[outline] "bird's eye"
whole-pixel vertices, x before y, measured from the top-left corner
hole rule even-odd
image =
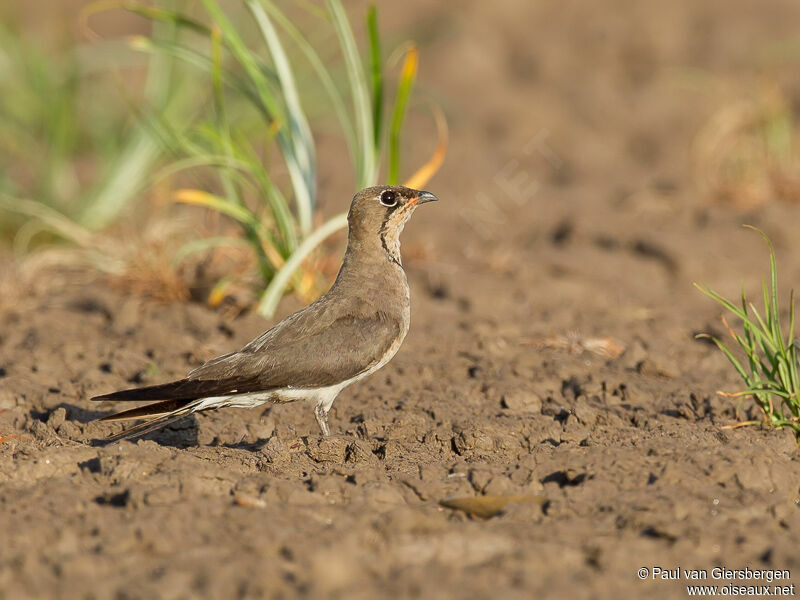
[[[397,205],[398,200],[397,193],[391,190],[384,190],[380,196],[380,200],[381,204],[388,207],[392,207]]]

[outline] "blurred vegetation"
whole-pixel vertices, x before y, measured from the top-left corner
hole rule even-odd
[[[709,198],[739,211],[752,212],[773,201],[800,203],[800,121],[798,117],[798,91],[794,74],[800,59],[800,35],[791,38],[777,41],[752,53],[750,68],[733,79],[723,79],[701,71],[687,71],[685,81],[695,88],[710,94],[718,106],[695,137],[692,154],[696,178]]]
[[[798,145],[800,133],[792,107],[785,92],[780,86],[774,84],[758,88],[749,98],[726,102],[709,120],[695,139],[694,152],[697,177],[713,200],[730,205],[738,210],[751,211],[773,200],[795,203],[800,202],[800,155]]]
[[[401,135],[417,69],[418,53],[410,42],[399,47],[402,62],[396,84],[387,81],[376,10],[371,8],[365,18],[366,50],[359,51],[354,32],[340,0],[327,0],[323,7],[306,3],[281,7],[269,0],[240,0],[223,5],[215,0],[192,2],[160,0],[153,5],[122,1],[91,4],[80,17],[88,37],[93,35],[92,22],[97,15],[120,10],[144,19],[152,26],[150,34],[133,36],[123,45],[120,40],[67,41],[59,51],[44,52],[18,28],[0,28],[0,103],[0,137],[5,145],[0,170],[0,234],[14,239],[16,248],[23,251],[37,235],[40,241],[59,237],[93,250],[103,264],[109,245],[98,251],[95,232],[109,229],[142,200],[144,189],[166,179],[184,185],[172,195],[176,202],[201,206],[234,222],[240,231],[192,239],[174,252],[173,265],[193,255],[228,248],[249,248],[255,265],[259,312],[270,316],[287,287],[313,296],[314,266],[299,269],[312,251],[329,235],[347,225],[345,212],[319,225],[317,218],[317,148],[306,111],[309,105],[334,114],[353,166],[354,191],[376,183],[384,162],[389,183],[399,182]],[[421,186],[440,165],[446,146],[446,131],[442,116],[434,109],[441,139],[433,157],[409,182]],[[323,35],[336,38],[338,53],[320,52],[312,41]],[[218,282],[210,297],[218,300],[241,272]],[[134,94],[130,79],[141,78],[144,92]],[[139,64],[142,73],[127,71],[123,77],[119,67]],[[389,122],[383,117],[387,103],[391,111]]]
[[[731,337],[744,355],[745,360],[741,361],[728,346],[716,337],[704,334],[700,336],[711,339],[725,355],[745,384],[745,389],[739,393],[722,395],[740,398],[737,415],[744,399],[753,398],[763,417],[759,420],[742,421],[731,427],[763,424],[768,427],[779,428],[791,428],[800,445],[800,376],[797,341],[794,334],[795,325],[794,296],[791,291],[788,303],[788,324],[784,327],[781,321],[781,308],[778,296],[778,278],[775,254],[772,242],[761,230],[750,227],[762,235],[769,248],[769,272],[763,283],[763,306],[761,312],[747,299],[742,289],[739,305],[726,299],[707,287],[695,284],[700,291],[720,304],[739,320],[742,333],[737,333],[723,316],[722,321]]]
[[[0,24],[0,200],[0,233],[5,237],[16,235],[17,246],[23,248],[36,235],[48,230],[76,241],[80,231],[87,234],[105,227],[112,223],[145,186],[152,167],[163,151],[138,120],[133,102],[167,115],[179,83],[168,62],[157,56],[146,61],[131,62],[131,53],[119,42],[79,43],[66,33],[61,40],[43,40],[36,36],[29,36],[9,19]],[[112,65],[141,68],[144,91],[140,99],[128,96],[118,77],[113,76]]]

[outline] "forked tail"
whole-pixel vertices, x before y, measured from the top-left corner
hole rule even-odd
[[[195,399],[170,399],[123,411],[100,418],[99,421],[115,421],[137,419],[146,419],[146,421],[108,437],[104,441],[109,442],[141,436],[188,416],[193,413],[199,401]]]

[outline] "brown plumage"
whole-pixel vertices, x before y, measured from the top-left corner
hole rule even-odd
[[[364,189],[353,198],[348,216],[348,245],[340,272],[328,293],[310,305],[287,318],[237,351],[215,358],[189,373],[185,379],[164,384],[115,392],[96,397],[92,400],[159,402],[107,416],[100,420],[149,419],[145,422],[111,437],[109,441],[146,433],[175,420],[199,411],[231,406],[244,407],[256,406],[268,401],[279,402],[307,399],[316,402],[315,414],[323,434],[328,435],[327,414],[336,396],[343,388],[380,368],[396,353],[408,330],[410,319],[409,291],[399,252],[399,235],[418,204],[437,199],[432,194],[397,186],[381,186]]]

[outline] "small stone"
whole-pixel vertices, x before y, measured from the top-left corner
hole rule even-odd
[[[370,508],[383,512],[391,509],[397,506],[404,505],[406,502],[402,494],[396,489],[390,485],[378,483],[366,486],[363,493],[363,497]]]
[[[513,483],[509,477],[499,475],[494,477],[493,477],[485,487],[483,493],[487,495],[498,495],[513,494],[518,492],[518,488]]]
[[[75,439],[80,437],[82,432],[79,426],[75,423],[71,421],[63,421],[56,429],[59,436],[66,439]]]
[[[51,412],[48,417],[47,421],[47,425],[57,430],[61,424],[65,423],[66,415],[66,411],[64,407],[59,407]]]
[[[358,439],[353,441],[347,446],[346,455],[346,461],[349,463],[377,465],[380,462],[377,456],[373,453],[371,445],[367,442],[363,440]]]
[[[470,470],[469,475],[469,480],[474,490],[479,493],[483,492],[483,491],[492,479],[492,474],[490,470],[481,468],[475,468]]]
[[[588,432],[587,428],[580,424],[576,418],[570,417],[564,426],[561,437],[561,441],[567,443],[580,443],[588,437]]]
[[[262,449],[262,453],[269,462],[277,462],[280,460],[284,460],[288,458],[288,452],[286,446],[277,436],[273,435],[267,442]]]
[[[471,439],[463,431],[458,433],[453,436],[452,441],[453,447],[458,455],[462,455],[473,447],[471,444]]]
[[[53,436],[53,431],[42,421],[37,420],[33,422],[30,430],[33,435],[35,439],[42,440],[47,440]]]
[[[536,413],[541,413],[543,401],[541,397],[537,394],[527,390],[520,389],[504,393],[501,399],[501,406],[505,409],[515,412]]]
[[[577,420],[585,426],[590,428],[594,426],[599,416],[599,411],[595,408],[584,403],[578,403],[574,410],[574,414]]]
[[[341,437],[323,437],[316,443],[309,441],[308,454],[315,462],[328,462],[343,463],[345,459],[348,444],[348,440]]]
[[[678,377],[677,376],[676,370],[652,358],[648,357],[636,363],[636,371],[642,375],[672,378]]]

